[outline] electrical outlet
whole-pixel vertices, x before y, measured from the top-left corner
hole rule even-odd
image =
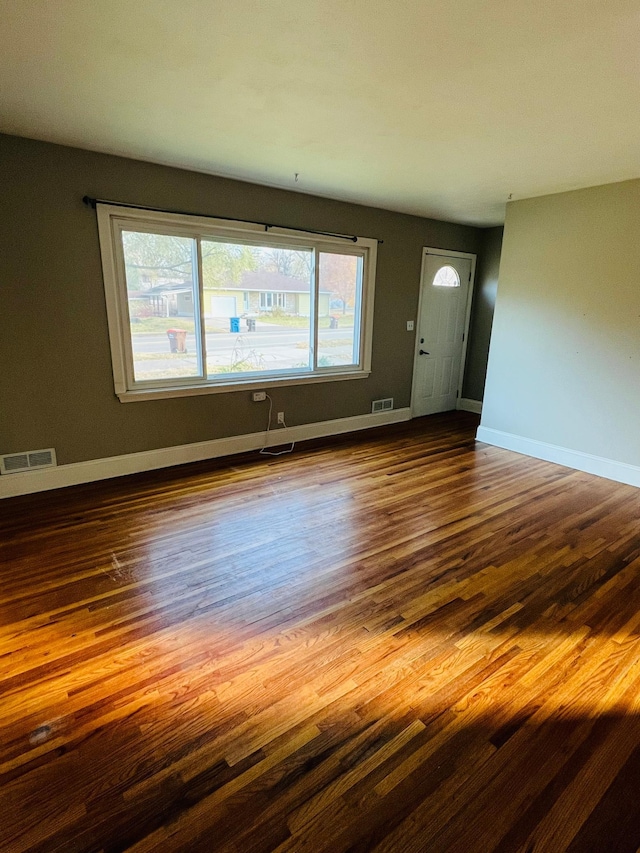
[[[285,416],[284,412],[278,412],[277,415],[277,423],[280,424],[285,424]]]
[[[266,399],[266,392],[262,391],[257,391],[253,392],[252,397],[253,402],[258,402],[265,401]]]
[[[414,322],[413,320],[409,320],[406,324],[407,331],[414,331]]]

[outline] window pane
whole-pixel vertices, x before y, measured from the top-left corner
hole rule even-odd
[[[313,288],[313,250],[250,245],[206,239],[201,241],[208,376],[268,372],[280,370],[310,370]]]
[[[363,260],[361,256],[320,252],[319,257],[319,321],[318,344],[318,367],[326,367],[356,364],[359,362],[359,335]]]
[[[445,265],[440,268],[434,277],[432,284],[438,287],[459,287],[461,283],[459,274],[454,268],[448,265]]]
[[[122,232],[134,374],[135,381],[171,379],[201,375],[197,328],[196,323],[198,294],[197,281],[196,241],[191,238],[139,232]]]

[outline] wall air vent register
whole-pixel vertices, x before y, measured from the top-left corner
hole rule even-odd
[[[393,398],[388,398],[384,399],[378,400],[372,402],[372,413],[374,413],[392,410],[393,408]]]
[[[56,466],[57,464],[55,450],[52,448],[42,450],[28,451],[0,456],[0,473],[3,475]]]

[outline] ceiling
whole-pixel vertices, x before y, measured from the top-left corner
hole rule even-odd
[[[507,196],[518,198],[640,177],[640,3],[631,0],[377,0],[0,0],[0,131],[194,169],[415,214],[480,225],[501,223]]]

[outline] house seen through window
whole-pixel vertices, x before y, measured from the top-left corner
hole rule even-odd
[[[288,234],[259,231],[253,226],[232,229],[219,226],[215,221],[135,211],[110,206],[98,207],[117,394],[188,388],[193,391],[280,379],[300,381],[366,373],[370,356],[370,328],[375,240],[340,241],[296,233]]]

